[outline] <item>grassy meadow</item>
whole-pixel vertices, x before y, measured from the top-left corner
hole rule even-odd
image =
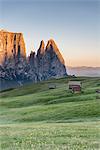
[[[100,94],[97,94],[95,90],[100,89],[100,78],[84,77],[79,77],[77,78],[65,78],[53,80],[46,81],[40,83],[27,85],[16,89],[8,90],[4,91],[0,93],[0,150],[99,150],[100,148]],[[82,93],[71,93],[68,89],[68,84],[67,84],[69,80],[77,80],[82,81]],[[56,89],[49,89],[48,86],[52,83],[56,84]]]

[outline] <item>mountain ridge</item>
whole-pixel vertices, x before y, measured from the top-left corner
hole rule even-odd
[[[64,60],[54,40],[48,40],[46,47],[43,39],[40,43],[39,49],[38,49],[36,54],[33,50],[27,58],[26,53],[25,43],[24,41],[23,34],[21,33],[13,33],[0,31],[0,35],[1,40],[0,41],[0,50],[2,50],[4,52],[1,56],[1,52],[0,54],[0,58],[2,57],[3,59],[3,63],[1,63],[0,68],[0,78],[8,80],[14,80],[17,82],[23,82],[29,81],[36,82],[46,80],[53,78],[59,78],[67,76],[67,73]]]
[[[100,67],[84,66],[80,66],[76,67],[71,66],[67,66],[68,74],[79,76],[83,76],[96,77],[100,77]]]

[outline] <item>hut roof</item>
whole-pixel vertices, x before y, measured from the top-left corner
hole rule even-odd
[[[70,81],[69,80],[68,85],[77,85],[81,86],[81,81]]]

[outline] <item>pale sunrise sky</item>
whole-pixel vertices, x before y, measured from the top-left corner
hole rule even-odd
[[[0,0],[0,29],[3,29],[14,32],[22,32],[24,36],[27,51],[27,55],[29,54],[31,50],[37,51],[36,50],[38,49],[40,42],[43,39],[47,44],[47,40],[52,38],[54,39],[64,58],[67,66],[99,66],[100,68],[100,0]]]

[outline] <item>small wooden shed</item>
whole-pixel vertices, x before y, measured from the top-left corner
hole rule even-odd
[[[73,91],[71,92],[81,92],[82,85],[81,81],[69,81],[68,84],[69,89]]]
[[[54,84],[49,84],[48,87],[50,89],[55,89],[56,87],[56,85]]]
[[[97,96],[96,94],[96,99],[100,99],[100,89],[99,89],[97,91],[96,89]]]

